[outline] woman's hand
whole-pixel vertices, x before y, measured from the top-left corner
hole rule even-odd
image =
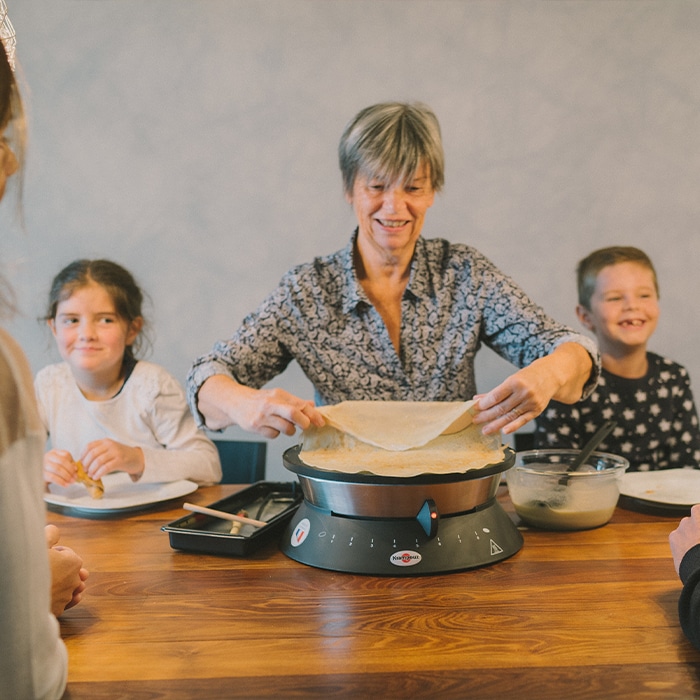
[[[686,517],[681,520],[677,529],[671,532],[669,536],[669,542],[676,572],[679,572],[680,564],[686,552],[694,546],[700,543],[700,505],[694,505],[691,510],[690,517]]]
[[[78,604],[81,600],[89,573],[82,565],[82,560],[72,549],[58,545],[60,534],[58,528],[52,524],[45,527],[45,532],[51,576],[51,612],[58,617],[66,610]]]
[[[209,378],[200,388],[198,396],[198,406],[210,429],[222,429],[231,425],[236,425],[247,431],[257,433],[268,438],[274,438],[282,434],[293,436],[297,428],[304,430],[313,424],[320,428],[326,422],[312,401],[301,399],[279,388],[258,390],[242,385],[223,375],[216,375]]]
[[[145,461],[142,449],[138,447],[131,447],[107,438],[89,442],[81,457],[81,461],[87,473],[92,479],[97,480],[114,471],[120,471],[129,473],[135,481],[142,475],[145,465]]]
[[[482,432],[486,435],[502,431],[505,435],[514,432],[541,413],[547,404],[551,395],[547,388],[541,385],[541,375],[532,369],[532,365],[510,376],[502,383],[486,394],[475,396],[474,423],[483,425]]]
[[[53,483],[63,487],[68,486],[76,480],[77,471],[74,459],[70,453],[64,450],[59,450],[53,449],[44,454],[43,465],[44,482]]]
[[[516,372],[499,385],[487,393],[476,396],[474,423],[483,425],[483,434],[492,434],[501,431],[505,434],[513,433],[541,413],[552,399],[567,403],[574,403],[581,398],[584,385],[590,375],[593,365],[591,358],[583,346],[576,343],[564,343],[556,348],[550,355],[536,360],[528,366]]]

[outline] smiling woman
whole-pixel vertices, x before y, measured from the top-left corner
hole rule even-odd
[[[406,254],[412,255],[415,244],[421,232],[427,210],[433,204],[435,192],[431,185],[427,166],[423,162],[408,181],[387,182],[376,176],[370,177],[359,175],[356,179],[351,193],[346,195],[347,200],[352,206],[358,222],[358,246],[361,258],[366,267],[373,268],[368,258],[378,254],[380,267],[405,268],[394,261]]]
[[[422,229],[427,210],[433,204],[434,195],[426,165],[422,163],[415,174],[406,182],[385,182],[376,176],[369,178],[360,174],[356,179],[351,193],[346,195],[348,202],[352,204],[358,223],[356,243],[357,249],[356,270],[357,278],[372,304],[382,318],[396,353],[400,353],[401,311],[401,300],[408,281],[410,261]]]
[[[421,232],[425,217],[444,181],[444,158],[437,118],[426,105],[389,102],[364,108],[348,123],[339,143],[339,161],[347,201],[353,206],[358,226],[345,249],[292,269],[255,312],[249,315],[231,339],[217,343],[211,353],[197,359],[188,378],[188,399],[198,422],[216,430],[233,424],[270,438],[323,424],[324,418],[312,402],[264,385],[296,360],[315,388],[317,404],[337,403],[346,400],[439,401],[470,401],[475,396],[474,356],[483,343],[522,369],[476,401],[474,421],[487,433],[512,432],[537,415],[552,397],[573,403],[594,386],[599,362],[594,343],[551,319],[510,279],[474,248],[440,239],[423,240]]]

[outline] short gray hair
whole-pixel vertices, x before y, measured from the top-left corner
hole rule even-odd
[[[439,191],[444,183],[444,157],[439,122],[430,108],[423,104],[388,102],[373,105],[362,110],[348,123],[341,138],[338,151],[344,189],[347,195],[352,193],[356,177],[360,174],[370,179],[376,177],[389,182],[408,182],[423,163],[427,166],[433,191]]]

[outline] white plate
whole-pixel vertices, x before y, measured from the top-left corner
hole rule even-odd
[[[620,480],[620,491],[622,495],[646,501],[668,505],[691,506],[700,502],[700,470],[679,468],[646,472],[632,472],[623,474]]]
[[[133,483],[127,473],[112,473],[103,478],[105,491],[103,499],[93,499],[88,493],[83,485],[76,483],[63,487],[53,484],[49,484],[49,492],[44,495],[45,503],[70,509],[78,514],[111,514],[143,509],[157,503],[180,497],[193,492],[198,488],[197,484],[188,480],[160,483]]]

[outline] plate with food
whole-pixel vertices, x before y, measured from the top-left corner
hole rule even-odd
[[[700,502],[700,470],[689,468],[676,468],[670,469],[642,472],[631,472],[625,473],[621,476],[619,486],[621,496],[652,505],[683,509],[688,509],[693,505]]]
[[[198,488],[197,484],[188,480],[181,480],[170,482],[149,483],[133,482],[128,474],[120,472],[111,473],[95,483],[82,473],[78,469],[78,478],[83,480],[64,487],[49,483],[48,492],[44,494],[45,502],[56,509],[74,515],[88,515],[96,517],[147,509],[159,503],[184,496],[193,492]]]

